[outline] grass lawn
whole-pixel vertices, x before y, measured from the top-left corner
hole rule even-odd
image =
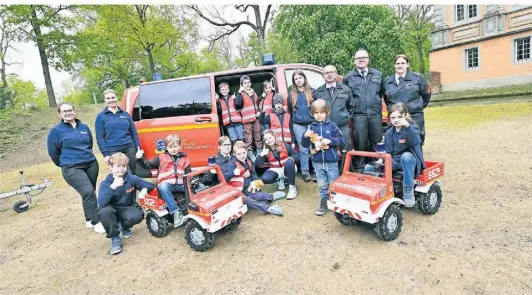
[[[532,102],[520,102],[518,103],[479,104],[469,105],[446,106],[440,107],[433,107],[425,109],[425,121],[428,129],[437,128],[467,128],[495,120],[504,118],[528,115],[532,115]]]

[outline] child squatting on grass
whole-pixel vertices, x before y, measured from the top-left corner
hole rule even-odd
[[[303,135],[301,142],[302,147],[311,147],[311,152],[313,155],[311,160],[316,173],[318,183],[320,198],[320,202],[318,208],[315,213],[320,216],[324,215],[327,211],[328,189],[329,185],[339,176],[339,166],[338,168],[339,156],[337,148],[344,146],[344,139],[341,131],[337,125],[328,119],[329,110],[326,102],[322,99],[318,99],[312,103],[311,110],[315,120],[309,125],[308,129]]]
[[[111,238],[110,254],[119,254],[122,250],[122,240],[120,236],[121,231],[123,237],[128,238],[132,237],[133,233],[131,227],[141,222],[144,217],[144,211],[135,203],[136,190],[142,190],[139,194],[139,198],[143,198],[149,191],[155,189],[155,185],[139,177],[127,172],[129,159],[125,154],[119,152],[110,156],[109,161],[109,166],[111,173],[100,184],[98,196],[98,216],[105,229],[108,238]],[[119,222],[122,226],[119,230]]]
[[[170,134],[166,137],[164,141],[166,149],[164,153],[159,155],[151,160],[146,160],[142,150],[138,151],[136,156],[141,166],[147,169],[158,168],[157,186],[160,194],[167,204],[168,210],[174,219],[174,227],[178,226],[183,216],[179,207],[174,198],[172,193],[184,193],[185,191],[183,179],[184,175],[191,172],[191,166],[186,154],[180,151],[181,149],[181,140],[179,136]]]

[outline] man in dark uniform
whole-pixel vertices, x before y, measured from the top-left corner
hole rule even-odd
[[[389,110],[394,103],[406,103],[409,113],[410,113],[420,132],[421,142],[423,146],[425,138],[424,113],[424,108],[428,106],[431,96],[431,91],[427,81],[421,74],[414,72],[408,70],[409,66],[407,55],[400,55],[396,57],[395,68],[396,73],[386,78],[383,84],[385,96],[385,101]]]
[[[369,53],[364,49],[358,49],[354,56],[354,62],[355,68],[344,77],[344,84],[348,86],[352,92],[355,106],[354,117],[355,140],[356,144],[355,149],[359,151],[374,151],[376,144],[382,140],[382,113],[383,77],[381,72],[373,68],[368,68],[369,60]],[[357,157],[355,161],[355,170],[362,171],[364,167],[364,157]],[[370,144],[368,149],[368,138]]]
[[[336,81],[338,75],[335,67],[331,65],[327,65],[323,70],[323,77],[326,83],[318,88],[313,94],[313,100],[322,99],[326,102],[330,111],[330,120],[336,124],[341,130],[344,140],[344,145],[341,152],[350,150],[351,136],[350,137],[351,132],[348,124],[349,120],[352,120],[354,109],[354,100],[350,89],[342,83]]]

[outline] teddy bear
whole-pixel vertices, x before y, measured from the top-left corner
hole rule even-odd
[[[325,150],[329,148],[329,145],[327,144],[322,144],[321,140],[322,142],[323,137],[315,133],[313,133],[309,138],[314,145],[316,147],[311,149],[311,154],[315,154],[320,150]]]

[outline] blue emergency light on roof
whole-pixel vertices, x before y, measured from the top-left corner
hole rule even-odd
[[[263,54],[262,57],[262,65],[271,65],[275,64],[275,58],[273,53],[268,53],[270,54]]]
[[[162,74],[160,72],[156,72],[152,74],[153,81],[156,81],[164,79],[162,78]]]

